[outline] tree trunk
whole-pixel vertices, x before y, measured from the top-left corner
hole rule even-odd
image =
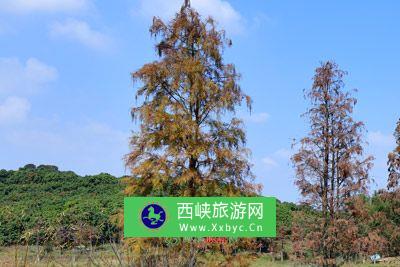
[[[39,238],[37,234],[36,241],[36,261],[37,263],[40,262],[40,253],[39,242]]]
[[[191,267],[195,267],[196,263],[196,254],[194,241],[193,237],[190,242],[190,250],[188,266]]]

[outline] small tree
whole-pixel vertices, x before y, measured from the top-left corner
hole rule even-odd
[[[318,233],[314,231],[309,237],[313,239],[308,243],[317,255],[321,255],[322,265],[328,265],[335,264],[335,259],[338,255],[339,243],[337,221],[351,218],[344,217],[347,211],[347,205],[355,195],[367,192],[367,186],[370,180],[368,172],[372,165],[372,157],[363,157],[362,139],[364,127],[364,123],[354,121],[352,117],[353,109],[357,101],[350,93],[344,90],[343,78],[347,73],[338,68],[336,63],[328,61],[316,69],[312,88],[304,94],[310,100],[311,106],[305,114],[310,123],[310,131],[307,137],[300,140],[298,152],[292,158],[296,173],[296,184],[304,198],[304,202],[312,206],[321,212],[321,218]]]
[[[388,159],[389,157],[388,163],[389,169],[388,189],[399,189],[400,183],[400,119],[397,124],[397,127],[394,135],[396,140],[397,146],[395,150],[389,154]]]

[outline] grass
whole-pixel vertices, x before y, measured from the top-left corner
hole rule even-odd
[[[37,261],[37,255],[35,246],[27,248],[20,246],[15,247],[4,247],[0,248],[0,267],[25,267],[30,266],[39,267],[50,266],[48,267],[63,266],[74,266],[78,267],[82,266],[119,266],[117,258],[113,253],[112,250],[98,250],[90,257],[88,253],[82,253],[70,251],[67,251],[62,254],[58,251],[54,251],[49,253],[39,261]]]
[[[0,247],[0,267],[32,267],[63,267],[72,266],[76,267],[91,266],[121,266],[116,255],[110,247],[97,248],[95,252],[91,253],[87,251],[81,253],[79,252],[67,251],[61,254],[60,251],[54,251],[49,253],[38,262],[37,261],[36,248],[32,246],[27,249],[27,247],[17,246],[19,247]],[[219,253],[207,253],[198,257],[198,266],[217,267],[217,266],[228,267],[240,267],[244,266],[251,267],[303,267],[309,265],[303,265],[299,263],[288,261],[283,262],[276,260],[271,256],[267,254],[241,253],[234,256],[226,256]],[[342,267],[375,267],[379,266],[390,267],[396,267],[400,266],[400,259],[391,258],[393,259],[385,259],[390,262],[374,265],[370,263],[362,264],[346,264]],[[129,266],[125,263],[126,255],[121,258],[123,262],[122,266]]]

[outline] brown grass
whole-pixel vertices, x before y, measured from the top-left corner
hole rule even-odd
[[[121,266],[118,259],[112,249],[108,247],[100,248],[92,253],[87,251],[83,252],[79,252],[67,251],[62,254],[58,250],[47,254],[38,262],[35,247],[29,247],[19,246],[17,247],[0,247],[0,267],[68,267],[72,266],[76,267],[93,266]],[[208,253],[198,257],[197,265],[207,267],[260,267],[296,267],[306,266],[299,263],[288,261],[281,262],[275,260],[269,255],[260,255],[248,253],[243,253],[233,256],[225,256],[220,253]],[[357,264],[346,264],[342,267],[375,267],[379,266],[386,267],[396,267],[400,266],[400,258],[387,258],[375,266],[371,263]],[[132,262],[128,265],[128,261],[130,261],[134,258],[134,254],[127,258],[121,251],[120,258],[123,267],[124,266],[132,266]]]

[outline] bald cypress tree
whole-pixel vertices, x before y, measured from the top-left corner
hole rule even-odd
[[[344,87],[343,77],[347,74],[340,69],[336,63],[329,61],[323,63],[316,70],[312,87],[305,95],[311,105],[305,115],[309,120],[310,130],[308,135],[300,140],[298,152],[292,158],[296,173],[296,183],[304,199],[305,203],[313,207],[320,212],[320,220],[312,227],[312,231],[302,238],[308,241],[304,243],[303,250],[309,249],[315,253],[315,257],[320,265],[327,266],[335,266],[335,259],[341,254],[347,253],[342,248],[351,246],[351,240],[342,239],[340,231],[355,226],[347,205],[359,194],[366,193],[369,180],[369,170],[372,165],[372,157],[365,157],[363,151],[363,141],[364,123],[353,120],[352,115],[354,107],[357,101]]]
[[[133,79],[138,86],[136,94],[137,104],[132,109],[132,117],[140,122],[140,130],[131,137],[131,151],[126,157],[126,165],[130,168],[133,177],[127,180],[126,194],[146,196],[218,196],[253,195],[259,191],[259,186],[253,184],[253,176],[248,159],[249,151],[245,146],[246,138],[242,121],[234,116],[237,107],[244,103],[251,109],[251,99],[242,90],[238,83],[240,76],[233,64],[224,63],[223,51],[232,45],[231,40],[227,39],[224,31],[217,30],[215,21],[211,18],[203,19],[190,5],[190,1],[185,1],[180,10],[168,24],[159,18],[154,18],[149,32],[156,40],[157,60],[146,64],[132,74]],[[196,251],[193,239],[188,247],[185,242],[181,250],[189,252],[186,257],[188,266],[194,266],[196,261]],[[140,248],[161,240],[136,240]]]
[[[253,177],[248,159],[249,151],[245,146],[246,139],[241,120],[234,116],[237,107],[245,102],[250,109],[251,100],[241,89],[238,83],[240,76],[234,65],[225,63],[223,59],[223,51],[232,44],[223,31],[217,30],[215,22],[212,18],[202,19],[187,0],[180,10],[170,22],[166,23],[155,17],[149,33],[157,39],[156,48],[158,60],[145,65],[131,75],[139,86],[135,96],[139,104],[132,108],[132,117],[140,121],[140,131],[134,134],[131,140],[132,151],[126,156],[126,164],[131,170],[133,176],[127,189],[128,194],[164,196],[168,195],[193,196],[254,194],[258,188],[252,184]]]
[[[397,146],[394,151],[389,154],[388,159],[389,157],[388,164],[389,170],[388,189],[392,189],[395,190],[400,188],[400,119],[397,124],[397,125],[394,136],[395,136]]]
[[[379,217],[387,223],[381,228],[388,241],[389,254],[395,256],[399,255],[400,251],[400,178],[400,120],[398,120],[394,135],[396,142],[396,147],[388,156],[388,170],[389,174],[388,178],[387,191],[382,189],[379,193],[379,200],[383,202],[381,206],[381,212]]]

